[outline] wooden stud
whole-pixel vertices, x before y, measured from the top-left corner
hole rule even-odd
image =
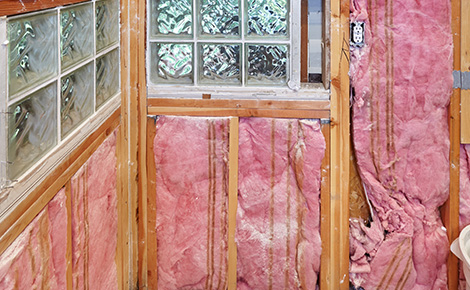
[[[15,0],[0,0],[0,16],[8,16],[36,11],[55,7],[83,2],[87,1],[89,0],[19,0],[21,1]]]
[[[67,215],[67,234],[66,257],[66,272],[67,290],[73,290],[73,270],[72,255],[73,251],[72,246],[72,210],[71,181],[69,180],[65,186],[66,203]]]
[[[239,139],[239,117],[230,118],[229,164],[229,191],[228,234],[228,289],[233,290],[237,289],[237,246],[235,241],[236,225],[236,218],[238,203],[238,161]]]
[[[456,26],[461,18],[461,21],[458,32],[461,36],[459,45],[457,50],[457,42],[455,35],[457,27],[454,28],[454,70],[461,70],[462,72],[466,72],[470,71],[470,29],[467,28],[470,27],[470,1],[459,1],[456,0],[452,1],[455,6],[453,13],[461,12],[460,13],[460,19],[452,17]],[[461,95],[461,143],[466,144],[470,144],[470,90],[459,90]],[[460,58],[460,61],[456,59],[457,53]],[[456,67],[456,62],[459,62],[459,68]],[[460,2],[455,4],[454,2]],[[460,4],[460,7],[456,6]],[[456,10],[460,8],[461,10]]]
[[[120,254],[121,264],[121,290],[126,289],[132,289],[131,284],[129,270],[131,266],[129,262],[131,254],[129,242],[130,240],[129,217],[130,213],[129,208],[129,183],[130,177],[127,156],[129,156],[128,144],[129,120],[130,77],[130,60],[129,55],[130,47],[130,31],[129,24],[131,20],[130,15],[129,0],[120,0],[121,22],[121,53],[120,57],[121,63],[121,96],[122,118],[122,124],[120,130],[120,143],[119,158],[121,167],[119,169],[121,202],[119,203],[120,207],[120,217],[119,222],[121,235],[118,240],[121,242]]]
[[[4,219],[0,225],[0,255],[4,251],[32,220],[47,204],[55,195],[68,181],[73,175],[86,161],[101,144],[113,131],[118,125],[120,121],[119,117],[120,111],[118,108],[109,119],[87,138],[54,170],[44,180],[41,184],[37,187]]]
[[[128,238],[123,259],[125,259],[124,271],[124,289],[133,289],[139,287],[138,264],[138,220],[139,216],[138,211],[138,201],[139,189],[144,184],[140,183],[139,174],[140,166],[139,161],[139,153],[142,128],[145,128],[145,123],[141,123],[141,96],[142,90],[145,90],[145,77],[142,76],[142,72],[145,68],[145,60],[144,47],[142,47],[142,38],[145,38],[145,1],[131,0],[121,0],[121,85],[122,89],[123,147],[122,153],[123,159],[127,161],[123,176],[126,183],[122,190],[127,202],[127,209],[128,224],[126,230],[126,237]]]
[[[330,226],[331,222],[331,216],[330,185],[330,133],[330,125],[322,125],[322,132],[325,139],[326,145],[325,155],[322,161],[321,170],[321,207],[320,211],[321,217],[321,225],[320,229],[322,245],[320,272],[319,281],[320,289],[332,289],[331,284],[331,243],[331,230]]]
[[[148,107],[148,114],[153,115],[169,115],[192,116],[207,116],[224,117],[228,116],[247,117],[262,117],[285,118],[328,118],[330,114],[328,111],[300,110],[281,110],[259,109],[242,109],[220,108],[201,108],[179,107]]]
[[[207,99],[211,99],[211,94],[203,94],[202,97],[202,99],[209,100]]]
[[[138,259],[139,266],[138,267],[139,289],[148,289],[148,250],[146,243],[148,243],[147,210],[148,187],[147,172],[147,160],[148,154],[147,149],[148,131],[147,124],[153,127],[152,122],[147,117],[146,72],[145,52],[146,44],[146,1],[138,1],[138,17],[140,21],[138,23],[138,34],[135,40],[138,44],[138,78],[137,82],[138,94],[138,106],[137,116],[139,124],[137,151],[132,154],[137,154],[139,183],[138,208],[139,220],[138,224],[139,230],[139,240],[143,244],[142,253],[137,246],[139,261]],[[148,141],[154,141],[152,139]]]
[[[460,89],[454,89],[449,107],[450,152],[450,177],[449,198],[441,209],[441,216],[445,227],[446,227],[449,240],[451,242],[457,238],[459,234],[459,207],[460,199],[459,195],[460,175],[460,105],[461,92]],[[451,0],[452,10],[452,28],[454,48],[454,70],[461,70],[461,58],[460,53],[461,49],[460,36],[461,36],[461,0]],[[448,290],[457,290],[459,285],[459,265],[458,258],[450,252],[447,263],[448,269]],[[468,18],[468,16],[462,16]]]
[[[147,257],[148,289],[157,289],[157,284],[158,280],[157,273],[157,244],[156,221],[156,168],[154,156],[153,144],[156,133],[155,119],[151,118],[147,118],[147,147],[146,151],[147,161],[147,198],[148,202],[147,209],[147,247],[148,252]]]
[[[264,109],[309,110],[329,111],[330,107],[330,101],[286,101],[264,100],[235,100],[213,99],[209,100],[193,99],[176,99],[154,98],[148,98],[148,104],[149,110],[153,110],[156,107],[183,107],[206,108],[219,108],[242,109]]]
[[[331,283],[329,289],[349,290],[349,163],[350,149],[349,128],[350,124],[349,85],[349,4],[349,0],[331,0],[331,7],[331,119],[333,123],[331,130],[331,208],[331,246],[330,253],[331,261]]]
[[[128,263],[126,258],[128,241],[127,232],[127,221],[128,217],[127,212],[127,196],[124,194],[127,180],[127,173],[125,163],[126,160],[122,153],[124,149],[125,145],[123,134],[122,126],[118,129],[116,150],[117,166],[117,182],[116,189],[117,193],[118,221],[118,225],[116,257],[118,284],[118,289],[121,290],[125,289],[127,275],[125,275]]]

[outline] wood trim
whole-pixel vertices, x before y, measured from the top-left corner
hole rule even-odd
[[[25,13],[32,12],[45,9],[54,8],[60,6],[84,2],[88,1],[90,0],[0,0],[0,17],[4,16],[8,16]]]
[[[55,195],[68,181],[73,175],[86,161],[101,144],[114,130],[120,124],[120,109],[118,109],[94,132],[88,137],[54,170],[45,178],[43,182],[32,191],[0,224],[0,255],[4,251]]]
[[[325,139],[326,146],[325,155],[322,161],[321,170],[321,202],[320,206],[321,222],[320,230],[321,236],[322,249],[320,265],[320,274],[319,279],[320,289],[332,289],[331,284],[331,266],[330,259],[332,241],[331,240],[331,230],[330,226],[331,220],[331,212],[330,205],[331,207],[330,194],[330,147],[330,125],[322,125],[322,132]]]
[[[150,111],[155,107],[183,107],[206,108],[220,108],[243,109],[271,109],[302,110],[322,110],[329,111],[330,107],[330,101],[286,101],[264,100],[243,100],[209,99],[179,99],[157,98],[148,98],[148,105]]]
[[[228,233],[228,289],[233,290],[237,289],[237,247],[235,239],[236,231],[236,219],[238,203],[238,165],[239,143],[239,117],[230,118],[229,147],[229,190]]]
[[[308,32],[309,28],[308,21],[308,0],[301,0],[301,55],[300,59],[301,63],[301,82],[309,82],[308,75],[308,67],[309,65],[308,60],[309,48],[308,50],[309,37]]]
[[[282,110],[260,109],[253,109],[209,108],[174,107],[148,107],[148,115],[167,115],[190,116],[204,116],[225,117],[229,116],[246,117],[262,117],[285,118],[316,118],[320,119],[325,118],[329,118],[330,114],[329,111],[299,110]]]
[[[72,192],[71,184],[70,179],[65,186],[66,203],[67,215],[67,234],[66,257],[66,272],[67,290],[73,290],[73,280],[72,255],[73,251],[72,244],[72,201],[71,190]]]
[[[459,224],[459,209],[460,199],[459,195],[460,187],[460,121],[460,112],[461,90],[454,88],[449,107],[449,121],[450,143],[450,177],[449,198],[443,206],[441,210],[441,215],[450,243],[459,236],[460,229]],[[461,66],[461,54],[460,56],[461,46],[460,40],[461,34],[461,0],[451,0],[452,10],[452,30],[454,46],[454,70],[460,70]],[[448,290],[457,290],[459,286],[459,262],[457,257],[451,251],[447,260],[448,285]]]
[[[147,232],[147,249],[152,249],[148,252],[147,257],[148,289],[158,289],[157,284],[158,280],[157,273],[157,244],[156,221],[156,168],[153,150],[153,144],[156,133],[155,119],[151,118],[147,118],[147,146],[146,150],[147,162],[147,204]]]
[[[332,124],[331,133],[331,157],[330,161],[332,165],[331,172],[331,229],[335,229],[331,233],[330,263],[331,281],[329,289],[349,290],[349,173],[350,139],[349,135],[350,127],[349,80],[349,0],[332,0],[331,5],[331,120]]]

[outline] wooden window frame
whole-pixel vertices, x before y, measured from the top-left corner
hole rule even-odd
[[[291,41],[301,47],[291,54],[299,54],[296,58],[301,62],[293,66],[300,70],[299,73],[300,87],[290,88],[286,85],[285,87],[253,86],[228,87],[213,85],[215,86],[208,85],[200,86],[168,84],[150,84],[149,79],[149,72],[147,72],[147,94],[150,99],[174,98],[178,99],[183,98],[196,98],[229,99],[235,100],[244,99],[275,100],[303,100],[314,101],[319,100],[323,101],[329,99],[330,91],[330,50],[330,31],[330,0],[322,0],[322,79],[322,83],[308,83],[308,0],[296,0],[299,4],[300,11],[292,11],[294,16],[299,14],[301,20],[295,23],[299,25],[299,30],[298,38]],[[146,51],[147,67],[150,67],[150,51]],[[146,40],[147,50],[149,50],[150,38],[148,35]],[[150,23],[150,12],[146,14],[147,23]],[[291,0],[291,7],[295,7],[293,0]],[[147,3],[147,8],[151,5]]]

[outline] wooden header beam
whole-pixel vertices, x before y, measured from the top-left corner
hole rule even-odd
[[[89,0],[0,0],[0,16],[8,16],[36,11],[46,9],[72,4],[84,2]]]
[[[220,117],[224,116],[247,117],[264,117],[287,118],[330,118],[329,107],[329,101],[282,101],[260,100],[220,100],[198,99],[148,99],[148,109],[147,113],[150,115],[169,115],[192,116],[213,116]]]

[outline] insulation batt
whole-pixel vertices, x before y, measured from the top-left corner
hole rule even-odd
[[[461,145],[460,150],[460,192],[459,215],[460,228],[461,230],[466,226],[470,225],[470,145]],[[463,269],[461,268],[460,275],[459,289],[465,290],[466,284],[465,277],[463,273]],[[462,263],[459,264],[462,268]]]
[[[227,276],[228,248],[227,241],[228,219],[228,186],[229,118],[162,117],[158,118],[156,126],[156,136],[154,140],[154,149],[156,169],[156,218],[158,290],[193,289],[227,289]]]
[[[447,108],[452,91],[452,39],[450,21],[450,1],[435,0],[421,1],[395,0],[351,0],[351,20],[366,22],[365,46],[361,48],[352,48],[350,73],[353,90],[353,140],[359,171],[369,198],[374,209],[371,226],[367,227],[355,222],[351,223],[350,247],[351,261],[351,280],[354,286],[366,289],[447,289],[446,260],[449,250],[449,245],[438,209],[448,199],[449,177],[449,141],[447,115]]]
[[[66,257],[67,235],[67,216],[65,190],[61,190],[33,220],[5,251],[0,257],[0,289],[66,289]]]
[[[71,180],[72,188],[72,245],[73,283],[74,289],[118,289],[116,261],[115,263],[117,245],[117,196],[116,185],[117,179],[116,156],[116,138],[117,132],[115,131],[102,143],[89,159],[77,172]]]
[[[267,289],[316,289],[320,263],[321,244],[320,233],[320,198],[321,164],[325,150],[325,142],[319,121],[252,118],[241,118],[239,128],[239,189],[236,238],[238,255],[237,272],[237,289],[243,290],[248,289],[258,290]]]

